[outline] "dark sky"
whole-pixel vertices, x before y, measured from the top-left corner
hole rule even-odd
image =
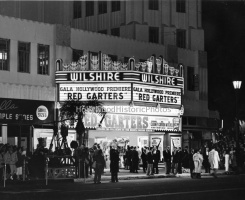
[[[245,119],[245,67],[245,3],[241,1],[209,1],[203,0],[202,14],[203,26],[205,33],[205,51],[207,51],[208,57],[208,68],[209,104],[209,110],[218,110],[220,114],[221,119],[224,119],[224,125],[231,127],[233,123],[235,115],[235,92],[233,88],[232,81],[235,79],[239,79],[243,81],[242,87],[238,94],[238,116]]]

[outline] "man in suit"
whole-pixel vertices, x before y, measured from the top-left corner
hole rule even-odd
[[[182,149],[183,148],[179,147],[177,152],[178,156],[178,169],[177,170],[178,174],[182,174],[182,164],[183,154]]]
[[[159,172],[158,168],[158,164],[160,161],[160,150],[159,152],[158,147],[154,146],[153,149],[153,173],[154,173],[158,174]]]
[[[164,161],[165,165],[165,174],[170,174],[171,166],[171,155],[170,148],[168,145],[165,150],[163,152]]]
[[[138,165],[139,161],[138,150],[137,152],[136,147],[134,147],[132,153],[132,169],[133,167],[132,172],[134,173],[138,173]]]

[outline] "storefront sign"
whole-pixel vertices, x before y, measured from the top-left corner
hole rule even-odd
[[[165,86],[179,88],[183,88],[184,84],[183,77],[174,76],[168,75],[156,74],[144,72],[136,71],[93,71],[95,72],[89,71],[57,71],[55,81],[56,79],[56,83],[79,83],[104,82],[122,82],[141,83],[159,86]]]
[[[29,124],[33,125],[36,124],[40,124],[49,122],[52,123],[54,119],[54,102],[46,101],[29,100],[15,99],[0,98],[0,123],[4,123],[8,124],[10,123]]]
[[[133,84],[133,100],[136,101],[151,102],[168,104],[177,105],[181,105],[181,89],[175,88],[159,87],[146,85],[138,84]]]
[[[182,130],[181,122],[181,118],[177,117],[161,117],[151,116],[137,115],[115,114],[111,114],[107,113],[101,125],[101,129],[114,130],[136,131],[151,131],[155,130],[164,131],[173,131],[178,132]],[[98,128],[102,117],[96,114],[87,113],[84,118],[84,123],[85,127],[90,128]]]
[[[95,84],[60,84],[59,87],[59,101],[73,100],[77,100],[86,101],[94,99],[105,101],[114,101],[131,100],[131,84],[129,83],[122,83],[124,84],[118,83],[99,83]]]

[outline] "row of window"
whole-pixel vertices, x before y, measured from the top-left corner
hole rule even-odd
[[[30,43],[24,42],[18,42],[18,72],[30,73],[30,54],[31,50]],[[38,52],[38,61],[37,72],[38,74],[47,75],[49,74],[49,45],[38,44],[37,50]],[[10,61],[10,40],[8,39],[4,39],[0,38],[0,70],[10,70],[10,65],[9,67]]]
[[[181,29],[177,29],[176,32],[176,46],[180,48],[186,48],[186,30]],[[149,42],[154,43],[159,43],[159,27],[149,27]],[[116,36],[120,37],[120,28],[114,28],[112,29],[111,30],[111,34],[112,36]],[[107,34],[107,30],[101,30],[97,32],[99,33],[104,34]]]
[[[74,1],[73,8],[73,17],[74,19],[81,18],[82,16],[82,1]],[[86,17],[95,15],[94,14],[94,1],[86,1],[85,4],[85,12]],[[178,12],[185,13],[186,1],[187,0],[176,0],[176,12]],[[98,14],[103,14],[107,13],[107,1],[98,1]],[[159,0],[148,0],[148,6],[149,10],[159,10]],[[111,4],[111,12],[113,12],[120,11],[121,7],[120,1],[112,1]]]
[[[74,1],[73,6],[73,17],[74,19],[81,18],[82,16],[82,1]],[[85,4],[85,12],[86,17],[95,15],[94,14],[94,1],[86,1]],[[99,1],[98,4],[98,14],[102,14],[107,13],[107,1]],[[113,12],[120,11],[121,7],[120,1],[112,1],[111,4],[111,11]]]

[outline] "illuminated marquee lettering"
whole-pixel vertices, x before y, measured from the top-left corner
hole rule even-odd
[[[164,85],[168,85],[175,86],[176,84],[176,78],[174,77],[164,76],[152,74],[141,74],[141,81],[145,83],[151,83]]]
[[[87,83],[88,82],[126,82],[141,83],[159,86],[170,86],[176,88],[183,88],[184,86],[184,81],[183,77],[178,76],[174,76],[162,74],[154,74],[145,72],[135,71],[99,71],[101,72],[95,71],[94,72],[88,71],[84,71],[80,72],[76,71],[57,71],[56,74],[56,78],[55,76],[56,83],[81,82]]]
[[[120,76],[119,72],[73,72],[71,73],[70,74],[70,81],[74,81],[72,82],[79,81],[120,81]]]

